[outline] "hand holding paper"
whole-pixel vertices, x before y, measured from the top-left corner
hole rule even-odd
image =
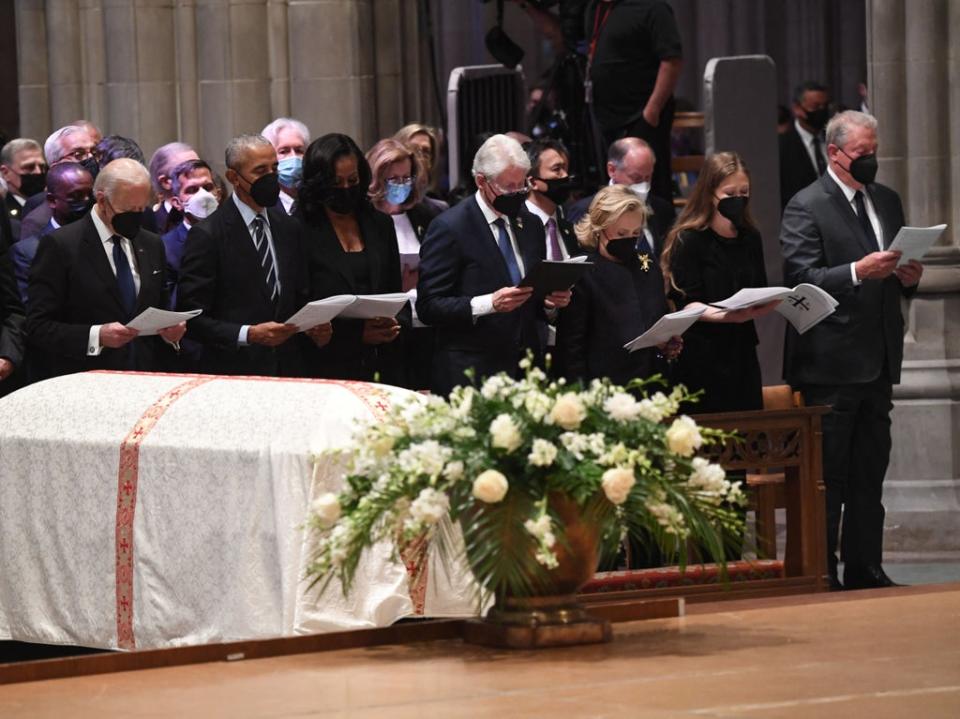
[[[176,312],[150,307],[145,310],[126,325],[127,328],[137,330],[140,337],[156,335],[162,330],[173,327],[181,323],[189,320],[201,314],[203,310],[195,310],[184,312]]]
[[[290,318],[285,324],[295,325],[299,331],[306,331],[318,326],[326,324],[336,317],[347,307],[356,301],[356,295],[338,295],[308,303]]]
[[[663,315],[656,323],[640,336],[624,345],[624,348],[631,352],[644,348],[658,346],[671,341],[673,337],[682,335],[691,325],[695,323],[706,310],[702,307],[694,307]]]
[[[946,229],[946,223],[925,228],[913,227],[902,227],[887,250],[901,252],[901,256],[897,266],[902,267],[911,260],[920,260],[933,245]]]

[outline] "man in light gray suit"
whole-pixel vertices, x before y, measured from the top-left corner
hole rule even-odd
[[[789,285],[805,282],[821,287],[840,301],[835,313],[801,336],[788,327],[785,357],[785,378],[802,393],[807,405],[829,405],[833,411],[823,421],[823,461],[826,492],[827,546],[831,588],[840,589],[836,554],[842,521],[841,557],[845,563],[844,587],[852,589],[894,585],[882,568],[883,519],[882,486],[891,447],[890,420],[892,385],[900,381],[904,324],[900,307],[901,297],[913,295],[924,268],[916,260],[898,267],[901,254],[886,249],[905,222],[900,198],[892,189],[873,182],[876,174],[877,124],[872,116],[850,110],[833,117],[826,130],[828,170],[821,178],[794,196],[785,208],[780,237],[785,263],[785,282]]]

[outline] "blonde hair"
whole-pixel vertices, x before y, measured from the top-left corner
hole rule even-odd
[[[440,136],[438,130],[430,126],[420,123],[411,123],[399,129],[392,138],[406,145],[413,145],[411,139],[418,135],[425,135],[429,140],[431,156],[429,167],[424,164],[427,184],[428,189],[433,188],[438,171],[440,149]]]
[[[614,224],[626,213],[637,212],[641,214],[643,224],[647,225],[648,213],[645,202],[628,187],[621,185],[611,185],[601,189],[593,199],[587,212],[576,224],[575,231],[579,244],[585,248],[596,249],[599,243],[599,236],[602,231]]]
[[[401,207],[405,210],[417,205],[422,199],[425,193],[428,180],[420,156],[409,146],[394,139],[383,139],[378,142],[367,152],[366,157],[371,169],[371,180],[368,190],[368,196],[375,205],[382,204],[386,193],[386,179],[385,175],[392,164],[408,159],[411,163],[411,174],[413,178],[413,190],[409,198]]]

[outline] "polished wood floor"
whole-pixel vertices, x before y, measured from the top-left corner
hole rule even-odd
[[[960,585],[928,587],[702,606],[686,617],[614,625],[615,640],[609,645],[535,652],[495,651],[447,641],[179,667],[0,686],[0,717],[305,717],[316,716],[405,719],[477,717],[602,717],[798,719],[814,717],[935,719],[960,717]]]

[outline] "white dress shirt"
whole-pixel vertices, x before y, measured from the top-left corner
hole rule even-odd
[[[803,128],[799,121],[795,119],[794,125],[806,150],[815,172],[819,175],[814,144],[815,135]],[[826,155],[826,149],[824,140],[820,137],[820,153],[825,165],[829,165],[828,159]]]
[[[232,198],[235,203],[248,230],[251,239],[256,249],[256,242],[253,224],[258,213],[243,202],[236,193],[232,193]],[[269,248],[273,261],[275,272],[278,294],[282,291],[279,273],[279,266],[272,237],[268,214],[266,208],[260,213],[264,220],[264,229]],[[247,337],[250,325],[243,325],[240,330],[237,345],[244,346],[248,344]]]
[[[398,250],[401,257],[401,269],[403,272],[403,255],[419,255],[420,243],[415,230],[406,212],[395,214],[391,215],[394,225],[398,243]],[[418,317],[416,310],[417,288],[413,287],[406,292],[409,298],[412,315],[412,327],[423,327],[427,326]]]
[[[884,248],[884,241],[881,224],[872,200],[868,192],[863,189],[864,202],[867,212],[868,218],[872,226],[878,242],[878,250],[882,251]],[[857,214],[857,210],[855,200],[856,189],[850,187],[841,181],[830,166],[828,166],[828,173],[833,181],[839,186],[855,215]],[[859,285],[862,281],[857,276],[855,266],[856,263],[851,263],[851,276],[855,285]]]
[[[117,270],[113,255],[113,243],[111,238],[116,234],[109,229],[99,215],[98,209],[94,208],[90,214],[97,231],[112,272],[116,276]],[[137,265],[134,258],[132,243],[128,238],[121,237],[121,249],[125,254],[133,276],[133,281],[137,295],[139,295],[140,287],[140,277]],[[102,350],[99,337],[100,330],[102,325],[92,325],[89,332],[87,356],[98,356]]]
[[[556,230],[556,234],[561,255],[561,259],[565,260],[569,259],[569,253],[564,242],[556,213],[549,215],[533,202],[528,199],[526,202],[527,209],[541,220],[544,226],[546,237],[545,257],[549,257],[550,251],[550,243],[549,234],[547,230],[547,224],[550,219],[553,219]]]
[[[494,242],[494,248],[499,254],[499,228],[493,223],[502,217],[505,223],[506,229],[521,277],[525,275],[525,268],[515,235],[509,219],[500,215],[491,208],[483,197],[482,192],[477,190],[475,197],[486,221]],[[472,316],[475,318],[494,313],[492,293],[484,295],[476,296],[471,299]]]
[[[279,198],[285,212],[290,216],[292,209],[293,205],[296,199],[281,188]]]

